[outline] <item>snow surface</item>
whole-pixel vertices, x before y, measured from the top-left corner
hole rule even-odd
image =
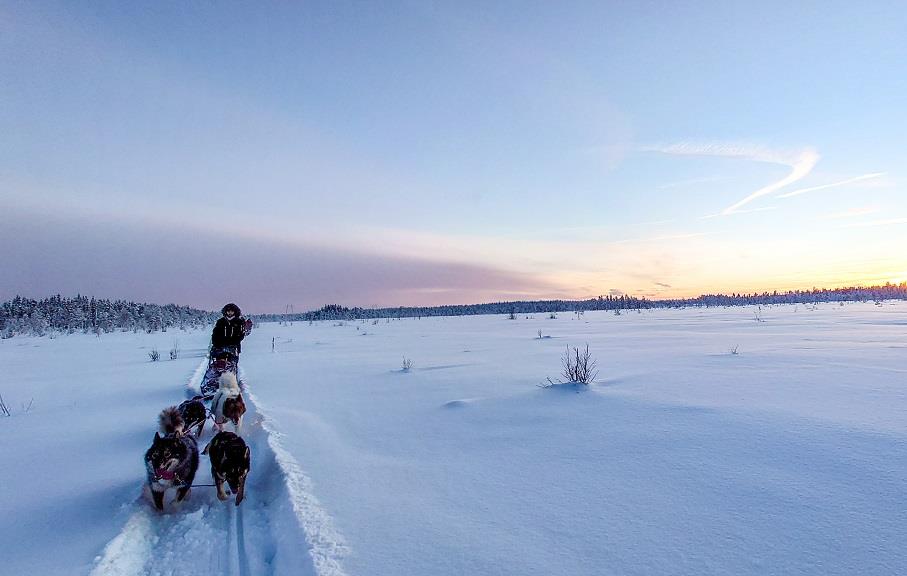
[[[0,541],[6,543],[0,574],[231,574],[394,575],[515,574],[564,575],[607,574],[907,574],[907,394],[907,303],[676,310],[521,316],[492,316],[260,325],[245,342],[241,365],[250,405],[242,432],[254,452],[246,499],[240,507],[218,501],[212,488],[196,487],[188,501],[159,515],[142,496],[143,456],[155,431],[158,410],[182,400],[199,379],[208,331],[0,340],[0,363],[6,375],[0,391],[14,416],[0,419]],[[599,363],[600,379],[589,388],[537,386],[557,377],[565,346],[587,344]],[[176,337],[185,351],[179,360],[149,363],[146,352],[155,346],[165,355]],[[195,483],[212,483],[204,455]],[[403,357],[414,360],[411,370],[401,370]],[[199,445],[211,438],[210,424]]]

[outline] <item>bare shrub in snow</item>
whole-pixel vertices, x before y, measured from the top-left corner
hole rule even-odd
[[[8,408],[3,400],[2,395],[0,395],[0,414],[2,414],[8,417],[11,416],[10,412]]]
[[[565,380],[552,381],[550,377],[546,379],[548,383],[539,386],[547,388],[559,384],[588,385],[596,379],[598,373],[595,360],[590,353],[588,344],[587,343],[583,351],[576,347],[571,348],[567,347],[565,356],[561,358],[562,364],[562,375]]]
[[[160,358],[160,352],[155,348],[151,350],[153,351],[148,352],[149,357],[152,362],[157,362]]]
[[[568,345],[566,355],[562,359],[563,370],[562,375],[569,382],[577,383],[589,385],[597,376],[596,361],[591,355],[588,344],[586,344],[585,349],[581,352],[576,346],[571,350]]]
[[[556,312],[550,312],[549,317],[549,319],[557,319],[557,317]]]
[[[402,370],[403,372],[407,372],[411,369],[413,365],[413,361],[409,358],[403,357],[402,366]]]
[[[179,341],[175,340],[173,345],[169,352],[170,358],[172,360],[178,359],[180,355],[181,351]]]
[[[729,353],[732,355],[738,355],[738,345],[735,345],[729,349]]]

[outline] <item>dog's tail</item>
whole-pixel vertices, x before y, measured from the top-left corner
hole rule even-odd
[[[159,416],[159,424],[161,433],[165,435],[182,435],[184,428],[184,421],[177,407],[176,406],[172,406],[164,409]]]

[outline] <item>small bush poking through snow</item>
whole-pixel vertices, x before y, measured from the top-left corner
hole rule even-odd
[[[153,351],[148,352],[149,358],[150,358],[152,362],[157,362],[160,358],[160,352],[155,348],[151,350]]]
[[[738,345],[735,345],[729,349],[729,353],[732,355],[738,355]]]
[[[583,352],[575,347],[571,351],[568,345],[566,355],[562,359],[563,370],[562,375],[570,382],[589,385],[597,376],[596,361],[591,355],[588,344],[587,343]]]
[[[2,414],[8,417],[12,415],[11,414],[8,408],[3,400],[2,395],[0,395],[0,414]]]
[[[404,357],[403,359],[402,366],[402,370],[403,372],[407,372],[412,368],[413,364],[412,360],[408,358]]]
[[[596,366],[596,361],[590,353],[588,343],[583,350],[573,346],[572,350],[568,345],[565,356],[561,358],[563,370],[561,375],[567,380],[552,381],[551,378],[547,378],[548,384],[541,386],[545,388],[560,384],[588,385],[596,379],[598,372]]]
[[[175,340],[173,346],[169,351],[170,359],[173,360],[178,359],[181,352],[178,340]]]

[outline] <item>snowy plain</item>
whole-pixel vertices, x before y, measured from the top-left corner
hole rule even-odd
[[[546,315],[458,317],[259,325],[243,344],[242,375],[252,402],[242,431],[254,453],[246,500],[239,508],[217,500],[211,487],[195,487],[190,500],[159,515],[141,495],[144,473],[142,457],[151,441],[160,409],[179,402],[199,383],[208,331],[14,338],[0,341],[1,393],[13,416],[0,418],[0,540],[6,544],[0,574],[302,574],[338,576],[501,574],[525,575],[662,574],[906,574],[907,563],[907,302],[886,302],[676,310]],[[586,389],[538,386],[559,374],[565,347],[587,344],[598,362],[599,379]],[[211,483],[204,456],[195,483]],[[175,339],[183,349],[179,360],[165,359]],[[151,363],[146,353],[156,347],[165,358]],[[209,425],[199,445],[211,438]]]

